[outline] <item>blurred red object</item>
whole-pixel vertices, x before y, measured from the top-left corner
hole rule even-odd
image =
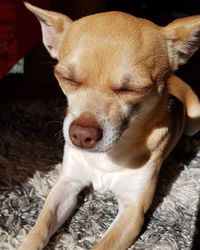
[[[1,0],[0,3],[0,79],[2,79],[17,62],[21,58],[25,56],[40,40],[41,38],[39,23],[37,21],[29,11],[24,7],[23,0]],[[30,0],[29,2],[39,7],[49,9],[50,5],[49,0],[45,0],[41,1],[37,0]]]

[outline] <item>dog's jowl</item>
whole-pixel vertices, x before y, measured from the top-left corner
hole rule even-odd
[[[43,249],[51,237],[70,215],[76,205],[77,195],[84,187],[92,184],[95,190],[102,192],[109,190],[113,192],[118,200],[119,206],[118,215],[102,239],[91,249],[96,250],[120,250],[127,249],[132,244],[139,233],[143,224],[145,212],[149,209],[153,198],[159,172],[163,162],[177,143],[182,134],[192,135],[200,130],[200,104],[196,95],[186,83],[174,75],[174,71],[182,64],[185,64],[197,49],[200,43],[200,16],[187,17],[176,20],[165,27],[160,27],[150,21],[142,19],[120,12],[112,12],[90,15],[73,22],[69,17],[62,14],[41,9],[26,3],[26,7],[35,14],[41,25],[44,45],[52,57],[57,59],[58,63],[55,68],[55,76],[68,101],[68,110],[64,122],[63,130],[65,141],[62,172],[57,183],[52,189],[34,226],[22,244],[19,250],[35,250]]]

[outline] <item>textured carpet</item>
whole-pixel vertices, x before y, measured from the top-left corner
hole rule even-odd
[[[16,249],[34,223],[39,212],[50,189],[57,180],[61,166],[63,142],[62,133],[62,124],[65,102],[56,100],[46,103],[38,102],[28,106],[9,106],[0,108],[0,250],[9,250]],[[183,142],[169,158],[162,169],[154,202],[146,217],[143,229],[135,244],[129,249],[146,250],[154,249],[167,250],[176,249],[189,250],[200,249],[199,220],[200,170],[200,143],[198,137]],[[55,249],[88,249],[97,241],[109,226],[117,212],[117,202],[111,193],[99,194],[88,189],[80,194],[77,208],[74,214],[51,240],[46,249],[50,250]]]

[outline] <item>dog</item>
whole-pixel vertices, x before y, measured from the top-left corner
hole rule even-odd
[[[19,249],[24,250],[35,250],[43,249],[47,244],[50,238],[71,214],[76,205],[78,194],[83,188],[92,184],[94,189],[99,192],[112,191],[117,198],[119,208],[117,216],[101,240],[91,249],[96,250],[123,250],[128,248],[134,241],[140,232],[144,221],[144,216],[152,202],[161,165],[177,143],[183,133],[190,136],[200,131],[200,103],[197,96],[186,83],[173,74],[178,69],[179,65],[185,64],[198,48],[200,44],[200,16],[194,16],[177,19],[165,27],[160,27],[150,21],[138,18],[122,12],[114,12],[100,13],[84,17],[75,21],[62,14],[41,9],[25,2],[26,7],[37,17],[41,25],[44,46],[53,58],[57,59],[58,63],[55,67],[55,76],[68,101],[67,115],[64,120],[63,131],[65,143],[61,175],[52,189],[36,222]]]

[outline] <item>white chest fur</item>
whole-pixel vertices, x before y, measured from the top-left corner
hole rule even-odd
[[[152,167],[153,163],[149,161],[148,163],[143,166],[139,168],[125,168],[121,167],[112,161],[106,153],[92,153],[86,152],[70,147],[66,146],[64,155],[63,164],[63,168],[62,177],[67,179],[79,181],[84,185],[88,185],[92,184],[95,190],[99,192],[104,192],[108,190],[112,191],[117,196],[129,199],[139,195],[145,188],[146,184],[152,177],[154,168]]]

